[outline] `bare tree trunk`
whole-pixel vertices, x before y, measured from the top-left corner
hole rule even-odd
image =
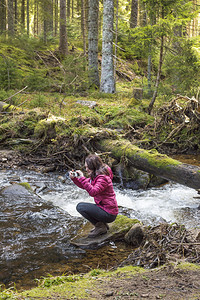
[[[0,0],[0,17],[1,15],[0,22],[0,32],[1,34],[5,32],[6,30],[6,0]]]
[[[147,85],[148,96],[152,95],[151,94],[151,68],[152,64],[151,49],[151,45],[150,43],[149,48],[148,62],[147,71],[147,75],[148,87]]]
[[[81,0],[81,25],[82,31],[83,43],[83,47],[84,55],[86,55],[86,25],[85,10],[85,0]]]
[[[13,4],[13,0],[9,0],[7,1],[8,9],[8,35],[12,36],[13,34],[14,36],[14,15]]]
[[[67,19],[70,20],[70,14],[71,6],[70,8],[71,3],[70,0],[67,0]]]
[[[58,0],[55,0],[54,9],[54,18],[55,22],[54,31],[55,36],[57,36],[58,28]]]
[[[138,0],[132,0],[131,3],[131,11],[130,24],[130,28],[134,28],[137,27],[138,17]]]
[[[25,0],[22,0],[21,3],[21,26],[24,31],[25,29]]]
[[[37,7],[38,3],[37,5],[37,0],[35,0],[34,3],[34,18],[33,25],[34,23],[33,32],[33,33],[35,37],[38,33],[37,32],[37,13],[38,5]]]
[[[29,0],[27,0],[27,34],[29,37],[30,28],[29,27],[30,23],[29,16]]]
[[[14,3],[15,4],[14,7],[15,14],[14,15],[15,19],[14,17],[14,25],[15,33],[17,31],[18,19],[18,9],[17,0],[15,0]]]
[[[112,0],[104,0],[103,15],[103,27],[102,48],[102,58],[101,77],[101,81],[100,90],[105,93],[115,93],[115,82],[114,75],[113,54],[113,32],[114,10],[114,1]]]
[[[116,26],[115,31],[115,39],[114,54],[114,73],[115,79],[116,81],[116,76],[117,60],[117,50],[118,34],[118,21],[119,5],[119,1],[117,0],[116,3],[116,17],[115,28]]]
[[[148,112],[150,115],[157,96],[158,88],[160,82],[162,66],[163,62],[163,58],[164,44],[164,37],[162,34],[161,38],[160,55],[159,64],[158,68],[156,81],[155,88],[152,99],[149,105],[148,110]]]
[[[60,34],[59,49],[60,53],[64,56],[68,54],[67,34],[66,21],[66,0],[60,0]]]
[[[53,0],[50,0],[49,5],[49,33],[52,37],[53,35],[54,30],[53,27],[53,16],[54,18],[53,11]]]
[[[99,7],[99,0],[89,0],[89,8],[88,29],[88,61],[89,77],[89,81],[91,85],[94,85],[98,87],[100,86],[99,78],[98,61],[98,27]]]
[[[71,9],[71,15],[73,21],[74,18],[74,0],[72,0]]]

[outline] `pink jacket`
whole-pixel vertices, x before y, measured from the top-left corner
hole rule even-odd
[[[119,214],[118,213],[118,207],[115,194],[113,187],[112,181],[113,175],[112,171],[110,167],[108,167],[108,168],[110,175],[107,175],[101,174],[94,178],[94,180],[85,177],[75,178],[72,179],[75,184],[79,187],[86,190],[89,194],[90,196],[94,197],[94,200],[97,206],[98,206],[110,214],[115,215]]]

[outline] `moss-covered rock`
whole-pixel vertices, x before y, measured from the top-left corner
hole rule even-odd
[[[81,228],[80,229],[75,237],[71,240],[71,244],[72,244],[84,249],[92,249],[100,247],[105,243],[109,241],[114,240],[121,238],[124,238],[125,233],[129,231],[129,230],[133,225],[140,222],[136,219],[131,219],[123,215],[118,215],[115,221],[109,224],[109,231],[105,234],[98,236],[94,238],[88,238],[88,235],[92,228],[92,224],[88,222]]]

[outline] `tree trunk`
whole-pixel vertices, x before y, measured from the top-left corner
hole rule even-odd
[[[115,29],[115,38],[114,53],[114,75],[115,77],[114,77],[116,81],[116,76],[117,62],[117,51],[118,35],[118,27],[119,17],[118,19],[119,15],[119,2],[120,1],[116,0],[116,14]]]
[[[9,0],[7,1],[8,9],[8,33],[10,36],[14,35],[14,15],[13,4],[13,0]]]
[[[113,32],[114,10],[114,1],[112,0],[104,0],[103,13],[103,26],[102,47],[102,56],[101,77],[101,83],[100,88],[101,92],[108,93],[115,93],[115,83],[114,74],[113,53]]]
[[[6,0],[0,0],[0,17],[1,15],[0,22],[0,33],[4,33],[6,30]]]
[[[54,9],[54,23],[55,21],[54,32],[55,36],[57,36],[58,28],[58,0],[55,0]]]
[[[14,11],[15,9],[14,18],[14,26],[15,32],[17,32],[18,18],[18,7],[17,3],[18,5],[17,0],[15,0],[14,3]]]
[[[159,64],[158,68],[157,77],[156,81],[155,88],[152,99],[149,105],[148,110],[148,112],[150,115],[153,108],[153,106],[157,96],[158,88],[160,82],[161,74],[163,59],[164,43],[164,37],[162,34],[161,38],[160,55]]]
[[[47,0],[42,3],[43,7],[44,25],[44,38],[45,44],[47,41],[47,37],[52,36],[53,36],[53,1],[51,0]]]
[[[25,30],[25,0],[22,0],[21,3],[21,24],[22,30]]]
[[[130,24],[130,28],[134,28],[137,27],[138,17],[138,0],[132,0],[131,3],[131,11]]]
[[[60,53],[64,56],[68,54],[67,34],[66,21],[66,0],[60,0],[60,36],[59,49]]]
[[[71,6],[70,8],[71,5],[70,0],[67,0],[67,19],[70,20],[70,14]]]
[[[85,0],[81,0],[81,25],[82,31],[83,43],[83,47],[84,55],[86,55],[86,25],[85,10]]]
[[[147,150],[141,149],[133,145],[125,139],[113,140],[105,139],[98,142],[98,146],[105,152],[111,152],[112,156],[120,161],[122,157],[125,158],[129,165],[141,170],[155,175],[170,181],[174,181],[180,184],[196,189],[200,189],[200,167],[195,166],[183,163],[168,157],[167,155],[160,154],[156,151]]]
[[[89,0],[89,6],[88,27],[88,61],[89,79],[90,85],[94,85],[97,87],[101,86],[100,85],[99,79],[98,60],[98,26],[99,6],[99,0]]]
[[[30,32],[29,23],[30,25],[29,18],[29,0],[27,0],[27,34],[29,37],[29,30]]]
[[[34,3],[34,28],[33,30],[34,36],[38,35],[38,5],[37,0],[35,0]]]
[[[149,44],[149,52],[148,59],[147,74],[147,83],[148,81],[147,92],[149,97],[152,96],[151,93],[151,73],[152,63],[151,48],[151,44]]]

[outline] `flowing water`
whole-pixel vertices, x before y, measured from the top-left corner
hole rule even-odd
[[[0,282],[8,283],[22,280],[29,276],[29,280],[51,272],[57,270],[58,274],[69,271],[74,272],[83,271],[82,268],[87,265],[86,269],[100,266],[93,263],[94,251],[85,251],[76,248],[69,243],[70,239],[75,235],[83,220],[76,211],[76,206],[79,201],[94,201],[84,190],[80,189],[73,184],[68,177],[64,183],[58,174],[42,174],[33,172],[18,170],[1,170],[0,175],[0,188],[8,186],[14,182],[28,182],[37,195],[0,195],[0,202],[1,207],[0,214]],[[120,212],[129,216],[140,220],[145,224],[157,224],[163,221],[172,222],[183,224],[188,228],[200,227],[200,196],[197,191],[175,183],[170,183],[159,187],[146,190],[140,190],[120,189],[118,185],[114,185]],[[121,260],[126,257],[126,246],[119,246],[110,242],[107,251],[95,250],[95,254],[97,261],[104,260],[109,260],[116,259],[116,254],[119,249],[119,255]],[[84,263],[79,264],[82,258]]]

